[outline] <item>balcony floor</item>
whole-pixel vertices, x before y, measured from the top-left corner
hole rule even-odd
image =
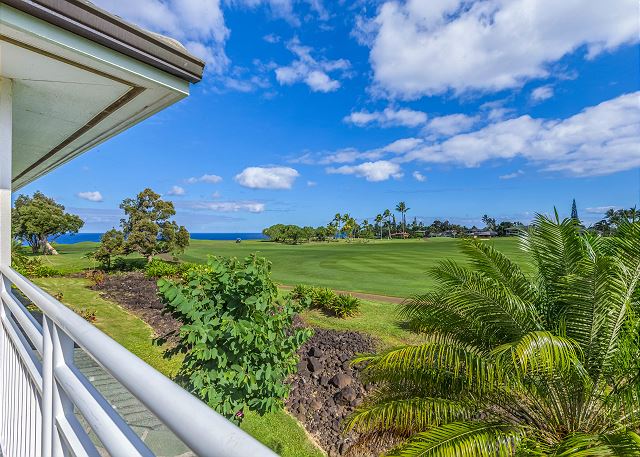
[[[105,371],[81,349],[77,348],[74,357],[76,366],[92,383],[132,428],[143,440],[148,447],[158,456],[167,457],[195,457],[194,453],[183,443],[141,403],[113,377]],[[94,434],[90,433],[91,438],[97,445],[99,442]],[[104,450],[99,448],[100,452],[108,455]],[[80,417],[81,423],[83,423],[82,417]]]

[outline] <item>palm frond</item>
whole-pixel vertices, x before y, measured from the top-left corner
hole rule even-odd
[[[440,372],[453,374],[465,380],[468,386],[483,386],[488,389],[503,381],[503,374],[497,371],[485,352],[475,347],[461,342],[449,335],[434,334],[426,337],[427,341],[419,345],[409,346],[391,350],[379,355],[362,356],[355,359],[353,363],[365,362],[364,374],[369,380],[377,382],[401,382],[409,380],[419,382]]]
[[[346,428],[350,430],[354,429],[361,433],[367,433],[383,429],[407,436],[413,433],[423,431],[428,428],[446,423],[470,418],[477,410],[470,403],[439,398],[429,398],[419,397],[406,399],[393,399],[377,401],[372,406],[365,406],[356,410],[346,423]]]
[[[476,240],[461,243],[461,250],[482,274],[506,286],[525,303],[532,304],[538,300],[536,289],[526,276],[518,265],[503,254],[490,245]],[[531,309],[532,317],[537,318],[537,310]]]
[[[440,426],[414,436],[407,443],[386,454],[391,457],[426,457],[430,456],[449,457],[462,457],[466,456],[481,457],[491,457],[512,456],[525,435],[523,428],[501,423],[467,422],[455,422]]]
[[[541,329],[541,324],[531,307],[502,283],[450,261],[441,262],[436,268],[431,270],[432,275],[441,285],[439,290],[443,304],[471,322],[475,322],[479,329],[483,330],[482,338],[492,343],[499,343],[511,341],[520,337],[528,332]]]
[[[572,340],[555,335],[547,331],[529,332],[516,342],[498,347],[491,353],[496,357],[496,364],[505,363],[524,375],[535,373],[562,373],[575,370],[577,366],[581,366],[581,355],[580,347]]]
[[[613,456],[625,456],[627,457],[640,455],[640,437],[632,431],[609,434],[596,434],[592,435],[582,433],[571,435],[561,443],[555,455],[558,457],[590,457]]]

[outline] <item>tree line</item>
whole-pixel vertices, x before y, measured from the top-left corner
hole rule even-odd
[[[407,222],[407,214],[410,209],[402,200],[395,207],[395,213],[386,208],[372,219],[358,220],[349,213],[337,213],[325,226],[313,227],[279,223],[266,228],[261,232],[272,241],[297,244],[302,242],[325,241],[333,239],[371,239],[416,238],[440,236],[459,237],[479,235],[487,235],[500,237],[513,235],[527,228],[525,224],[518,221],[498,221],[486,214],[482,217],[483,226],[467,226],[437,219],[427,225],[416,217]],[[575,198],[572,203],[570,219],[579,225],[582,229],[606,236],[614,235],[619,225],[624,221],[633,222],[640,219],[640,212],[634,208],[626,209],[608,209],[604,218],[588,227],[583,226],[578,214]]]
[[[120,220],[120,230],[113,228],[104,234],[98,247],[90,255],[105,267],[110,269],[112,260],[116,256],[137,253],[150,261],[157,255],[166,253],[179,254],[189,245],[190,234],[185,227],[179,225],[171,219],[176,213],[172,202],[163,200],[160,195],[147,187],[135,197],[124,199],[120,205],[125,217]],[[49,242],[65,234],[75,234],[85,225],[80,217],[66,212],[65,207],[40,192],[35,192],[33,196],[23,195],[18,196],[12,210],[12,234],[14,239],[27,243],[31,248],[33,254],[58,254]]]

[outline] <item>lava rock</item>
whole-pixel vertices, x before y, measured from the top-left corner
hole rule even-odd
[[[330,379],[330,383],[334,386],[340,389],[342,389],[348,386],[349,385],[353,382],[353,378],[349,375],[342,373],[338,373]]]
[[[310,357],[308,361],[308,362],[307,366],[310,372],[314,373],[318,373],[323,370],[322,369],[322,365],[321,361],[317,358],[313,357]]]

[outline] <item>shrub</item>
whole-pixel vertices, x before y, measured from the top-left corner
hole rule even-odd
[[[189,263],[181,263],[164,261],[159,259],[154,259],[145,266],[145,275],[150,278],[175,277],[183,275],[195,266],[195,264]]]
[[[337,317],[344,318],[354,316],[358,312],[360,305],[360,301],[358,298],[348,294],[339,294],[334,300],[331,306],[330,311],[334,313]]]
[[[278,291],[270,276],[270,262],[255,255],[242,259],[212,257],[206,265],[193,266],[185,273],[182,281],[163,279],[158,280],[159,290],[168,307],[183,324],[176,350],[186,354],[179,375],[179,380],[217,411],[236,423],[242,421],[244,409],[249,409],[261,414],[282,408],[284,398],[288,395],[288,387],[284,382],[287,376],[294,372],[298,361],[297,350],[311,335],[310,329],[293,329],[292,322],[295,309],[290,299],[278,299]]]
[[[94,323],[97,319],[95,310],[91,310],[86,308],[84,308],[76,310],[76,313],[84,319],[89,322]]]
[[[104,272],[100,270],[90,270],[85,273],[85,277],[91,281],[96,285],[99,286],[103,284],[106,278],[106,276]]]
[[[312,296],[314,288],[307,285],[299,284],[294,287],[290,293],[290,297],[298,302],[298,310],[302,310],[307,309],[312,306],[313,298]]]
[[[13,265],[14,269],[23,275],[32,278],[38,278],[58,276],[62,275],[61,271],[52,267],[42,265],[40,259],[36,258],[26,258],[22,263]]]
[[[306,285],[302,284],[298,284],[292,289],[290,294],[292,299],[299,300],[309,297],[313,290],[313,287]]]
[[[311,296],[311,301],[312,307],[330,311],[333,304],[337,296],[333,290],[329,288],[322,288],[318,287],[313,289]]]

